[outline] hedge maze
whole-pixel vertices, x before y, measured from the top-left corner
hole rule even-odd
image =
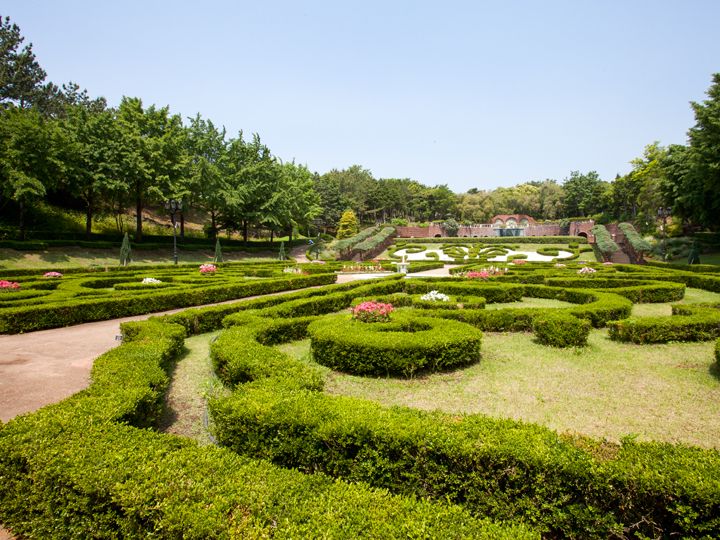
[[[325,372],[311,362],[296,360],[273,346],[309,337],[316,362],[357,374],[406,377],[482,361],[482,332],[533,332],[539,344],[583,348],[591,328],[608,328],[611,339],[645,343],[718,338],[719,306],[676,304],[670,317],[630,318],[633,303],[679,301],[687,286],[720,293],[720,274],[668,269],[664,266],[594,265],[595,273],[579,275],[580,266],[531,263],[490,279],[392,277],[309,289],[183,312],[123,326],[124,343],[95,361],[92,386],[67,400],[15,420],[0,428],[0,481],[0,519],[18,533],[36,537],[106,536],[216,538],[306,537],[359,538],[541,538],[674,537],[713,538],[720,536],[720,455],[717,450],[627,439],[609,452],[600,440],[567,437],[538,425],[477,415],[455,415],[379,405],[365,400],[323,393]],[[156,424],[173,363],[186,336],[225,328],[211,346],[212,365],[230,392],[208,403],[219,447],[201,448],[191,441],[145,429]],[[347,308],[367,299],[393,303],[396,308],[390,323],[364,323],[352,320]],[[520,301],[524,297],[553,298],[574,304],[563,308],[484,309],[488,304]],[[450,296],[449,305],[434,307],[419,297],[434,290]]]

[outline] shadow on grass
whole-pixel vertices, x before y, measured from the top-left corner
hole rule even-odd
[[[190,350],[186,347],[184,347],[182,352],[176,359],[167,373],[168,381],[168,385],[163,400],[163,410],[158,422],[157,430],[161,432],[165,432],[176,423],[179,417],[178,411],[173,408],[170,401],[170,389],[175,376],[178,364],[186,358],[190,354]]]
[[[714,361],[709,367],[709,372],[713,377],[719,381],[720,381],[720,366],[719,366],[717,361]]]

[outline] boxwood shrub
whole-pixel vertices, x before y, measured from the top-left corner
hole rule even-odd
[[[574,442],[536,425],[475,415],[462,416],[425,412],[398,407],[388,408],[359,399],[288,387],[279,379],[267,377],[246,383],[230,397],[214,399],[210,405],[219,442],[237,452],[306,472],[322,472],[348,480],[366,482],[404,494],[459,502],[477,515],[486,515],[503,520],[522,519],[539,527],[545,537],[607,538],[611,536],[692,537],[714,537],[720,532],[720,457],[717,452],[666,444],[625,441],[610,456],[593,453],[593,441]],[[212,349],[226,347],[235,350],[243,347],[244,341],[216,341]]]
[[[588,321],[579,319],[567,313],[555,313],[550,310],[541,316],[535,317],[533,321],[533,331],[539,343],[556,347],[581,347],[587,345],[587,339],[591,326]]]
[[[430,372],[447,369],[476,362],[480,359],[480,349],[482,334],[479,330],[459,322],[419,316],[415,311],[394,312],[391,323],[367,323],[354,320],[347,314],[339,314],[323,317],[308,325],[308,334],[311,340],[311,348],[315,361],[330,368],[359,375],[400,375],[409,377],[418,372]]]
[[[220,447],[200,447],[192,441],[139,428],[152,425],[158,417],[168,379],[166,372],[183,343],[184,328],[177,325],[153,321],[124,326],[125,343],[97,359],[90,388],[62,402],[0,426],[0,521],[20,538],[381,538],[538,538],[538,534],[522,524],[501,524],[471,516],[468,511],[456,506],[398,496],[360,484],[340,482],[322,474],[307,475],[243,457]]]

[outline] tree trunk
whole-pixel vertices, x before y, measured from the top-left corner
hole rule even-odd
[[[23,200],[19,200],[19,236],[20,234],[19,240],[24,242],[25,238],[25,208]]]
[[[85,230],[86,239],[89,240],[91,239],[92,227],[92,218],[93,212],[92,205],[89,201],[86,206],[86,225]]]
[[[182,211],[180,214],[180,235],[179,235],[181,239],[184,239],[185,229],[184,225],[185,226],[184,214]]]
[[[216,216],[214,211],[211,211],[211,224],[210,235],[210,239],[215,240],[217,236],[217,231]]]
[[[139,243],[142,239],[142,209],[143,207],[142,202],[142,198],[138,192],[136,199],[136,226],[135,241]]]
[[[274,237],[274,230],[271,230],[270,239],[270,243],[272,244]]]
[[[248,224],[247,220],[243,220],[243,236],[244,244],[247,248],[248,236]]]

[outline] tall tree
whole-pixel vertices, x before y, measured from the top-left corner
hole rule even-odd
[[[189,160],[190,201],[210,216],[210,223],[207,229],[210,238],[216,238],[221,215],[228,196],[229,184],[223,167],[227,156],[226,132],[224,128],[219,129],[209,120],[203,120],[199,114],[190,119],[190,123],[186,130],[187,149]]]
[[[62,174],[63,167],[56,150],[62,146],[61,136],[54,122],[45,119],[35,110],[12,107],[0,112],[0,195],[13,201],[18,205],[20,238],[24,240],[26,231],[25,214],[28,205],[44,197],[48,190]]]
[[[66,107],[66,117],[61,124],[65,137],[65,143],[61,155],[65,168],[65,188],[84,204],[86,219],[86,237],[90,237],[92,230],[92,220],[96,213],[113,209],[106,202],[112,199],[112,194],[115,190],[122,189],[125,185],[118,185],[119,157],[121,153],[118,143],[120,139],[113,112],[108,110],[96,111],[84,104],[77,104]]]
[[[693,217],[700,224],[715,229],[720,227],[720,73],[715,73],[712,78],[713,82],[707,92],[708,98],[701,103],[691,102],[695,117],[696,123],[688,132],[690,152],[690,170],[689,177],[690,181],[687,187],[695,192],[694,198],[702,200],[702,204],[697,207]]]
[[[572,171],[569,178],[565,179],[563,186],[565,193],[565,213],[566,217],[582,217],[600,213],[604,210],[606,203],[608,184],[602,181],[596,171],[591,171],[583,175],[578,171]]]
[[[142,240],[142,213],[147,202],[153,200],[160,201],[166,197],[181,198],[186,194],[186,189],[179,181],[185,168],[184,133],[179,115],[170,115],[168,107],[157,108],[153,105],[144,110],[141,99],[124,97],[118,109],[118,118],[123,150],[120,161],[120,178],[126,182],[134,199],[136,210],[136,226],[135,241]]]
[[[50,113],[56,111],[60,102],[61,92],[55,84],[45,82],[46,74],[36,59],[31,43],[23,46],[24,38],[21,34],[18,26],[10,21],[9,17],[0,17],[0,106],[7,107],[11,105],[21,108],[35,107],[43,113]]]

